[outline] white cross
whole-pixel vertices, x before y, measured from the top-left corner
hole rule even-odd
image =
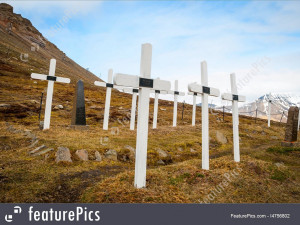
[[[194,83],[188,85],[188,88],[190,92],[195,92],[193,93],[201,94],[202,100],[202,107],[201,105],[202,111],[202,169],[209,170],[209,126],[208,105],[208,95],[218,97],[220,94],[219,90],[215,88],[209,87],[208,86],[207,64],[204,60],[202,63],[201,61],[201,85]],[[197,96],[195,95],[194,99]],[[195,113],[194,111],[193,114]]]
[[[271,106],[272,102],[270,98],[271,94],[270,92],[268,99],[269,97],[268,102],[268,127],[270,127],[271,113]]]
[[[46,80],[48,81],[47,93],[46,100],[45,112],[44,123],[43,129],[45,130],[50,128],[50,123],[52,106],[52,102],[54,85],[54,81],[55,81],[63,83],[70,83],[70,79],[69,78],[57,77],[55,75],[56,64],[56,60],[54,59],[50,59],[49,75],[39,74],[33,73],[31,74],[31,78],[35,79]]]
[[[108,74],[108,81],[107,83],[103,82],[96,81],[95,80],[94,85],[102,87],[106,87],[106,95],[105,106],[104,117],[103,126],[103,130],[108,130],[109,114],[110,109],[111,95],[111,89],[113,88],[120,89],[120,87],[118,87],[112,84],[113,80],[113,70],[111,69],[109,69]]]
[[[151,70],[152,52],[152,48],[151,44],[143,44],[141,54],[140,73],[140,77],[131,75],[121,74],[116,74],[114,78],[114,84],[134,88],[139,88],[138,118],[137,127],[136,149],[135,172],[135,177],[134,184],[136,188],[142,188],[146,186],[146,177],[147,155],[148,130],[149,112],[149,105],[150,93],[151,89],[158,90],[170,90],[171,84],[169,81],[165,81],[157,79],[151,79]]]
[[[158,110],[158,100],[159,94],[167,94],[168,92],[169,91],[159,90],[151,90],[151,93],[155,93],[154,107],[153,120],[153,129],[156,129],[157,128],[157,124]],[[158,77],[157,79],[159,79]]]
[[[135,128],[135,119],[136,107],[137,95],[139,91],[139,89],[129,88],[123,88],[123,91],[129,93],[127,92],[132,93],[132,102],[131,111],[130,126],[130,130],[134,130]]]
[[[226,93],[222,94],[222,99],[225,100],[232,101],[232,109],[233,127],[234,155],[234,161],[239,162],[240,160],[239,140],[239,128],[238,130],[239,123],[238,104],[238,102],[244,102],[246,101],[246,97],[244,96],[238,95],[237,91],[236,80],[235,74],[234,73],[230,75],[231,81],[231,92],[233,93]]]
[[[188,92],[188,95],[193,95],[193,103],[192,118],[192,126],[195,126],[196,114],[196,98],[197,96],[201,96],[201,94],[196,93],[192,92]],[[196,85],[196,82],[195,83]]]
[[[170,91],[167,93],[175,95],[174,96],[174,100],[173,115],[173,127],[176,127],[177,123],[177,109],[178,95],[183,96],[186,94],[183,92],[179,92],[178,89],[178,80],[175,80],[174,91]]]

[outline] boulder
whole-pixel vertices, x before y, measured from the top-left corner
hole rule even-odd
[[[65,108],[62,106],[64,105],[56,105],[53,109],[53,110],[57,110]]]
[[[197,151],[191,148],[190,147],[190,152],[193,153],[197,153]]]
[[[88,152],[87,151],[83,149],[84,150],[78,150],[74,153],[83,161],[88,161]]]
[[[99,161],[98,162],[102,161],[102,157],[100,153],[97,151],[95,153],[95,161]]]
[[[115,161],[117,161],[118,156],[117,151],[111,149],[109,150],[108,151],[104,153],[105,158]]]
[[[229,142],[228,141],[226,137],[222,132],[218,131],[216,131],[216,137],[217,141],[221,143],[221,144],[225,144]]]
[[[56,153],[56,160],[55,160],[57,163],[62,161],[63,162],[72,162],[71,158],[71,154],[69,149],[66,147],[58,147],[58,151]]]
[[[157,152],[160,158],[167,158],[169,156],[168,153],[167,154],[164,150],[158,149],[156,149]]]
[[[165,165],[164,161],[162,161],[161,159],[157,161],[157,164],[160,165]]]

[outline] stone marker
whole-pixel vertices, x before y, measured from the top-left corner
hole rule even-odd
[[[50,62],[49,75],[39,74],[33,73],[31,74],[31,78],[35,79],[46,80],[48,81],[47,93],[46,100],[45,112],[43,129],[45,130],[50,128],[51,111],[52,107],[52,100],[53,96],[54,82],[69,83],[70,83],[70,79],[69,78],[57,77],[55,75],[56,64],[56,60],[55,59],[51,59]]]
[[[286,126],[285,137],[284,142],[282,142],[282,146],[293,146],[297,145],[297,138],[298,130],[297,132],[298,126],[298,121],[299,111],[298,107],[294,106],[293,106],[289,108],[287,122]]]
[[[84,90],[84,86],[83,81],[79,80],[76,85],[75,94],[73,103],[72,116],[71,125],[75,125],[84,126],[86,125],[86,120],[85,105]]]
[[[83,150],[85,149],[81,150],[77,150],[75,154],[83,161],[88,161],[88,154],[87,150]]]
[[[57,163],[61,161],[66,162],[72,162],[71,157],[70,150],[68,148],[64,147],[58,147],[58,151],[56,153],[56,161],[55,159],[56,163]]]
[[[118,154],[117,154],[116,150],[113,150],[112,149],[108,150],[108,151],[104,153],[105,158],[115,161],[117,161]]]

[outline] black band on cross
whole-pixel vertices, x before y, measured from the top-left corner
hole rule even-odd
[[[133,89],[133,93],[138,93],[140,91],[137,89]]]
[[[156,91],[154,92],[159,94],[160,92],[160,90],[154,90]]]
[[[197,96],[197,93],[195,91],[193,95],[196,96]]]
[[[142,87],[153,88],[153,79],[143,78],[139,78],[139,87]]]
[[[178,91],[174,91],[174,95],[179,95],[179,92]]]
[[[113,84],[109,83],[106,83],[106,87],[108,87],[113,88]]]
[[[58,80],[57,79],[57,77],[53,76],[47,76],[47,80],[54,81]]]
[[[202,86],[203,91],[202,89],[203,93],[210,94],[210,88],[205,86]]]
[[[234,95],[233,93],[233,99],[234,101],[238,101],[239,100],[239,96],[238,95]]]

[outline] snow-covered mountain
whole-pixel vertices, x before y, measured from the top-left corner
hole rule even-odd
[[[271,94],[266,94],[260,97],[255,101],[254,102],[248,103],[239,108],[240,115],[246,115],[254,117],[256,116],[256,108],[257,110],[257,117],[266,119],[268,115],[268,106],[270,103],[271,107],[271,120],[286,122],[288,111],[291,106],[300,106],[300,96],[295,94],[287,93],[280,94],[274,93],[269,93]],[[231,112],[231,106],[226,106],[225,111],[226,112]],[[223,110],[221,106],[216,109]]]

